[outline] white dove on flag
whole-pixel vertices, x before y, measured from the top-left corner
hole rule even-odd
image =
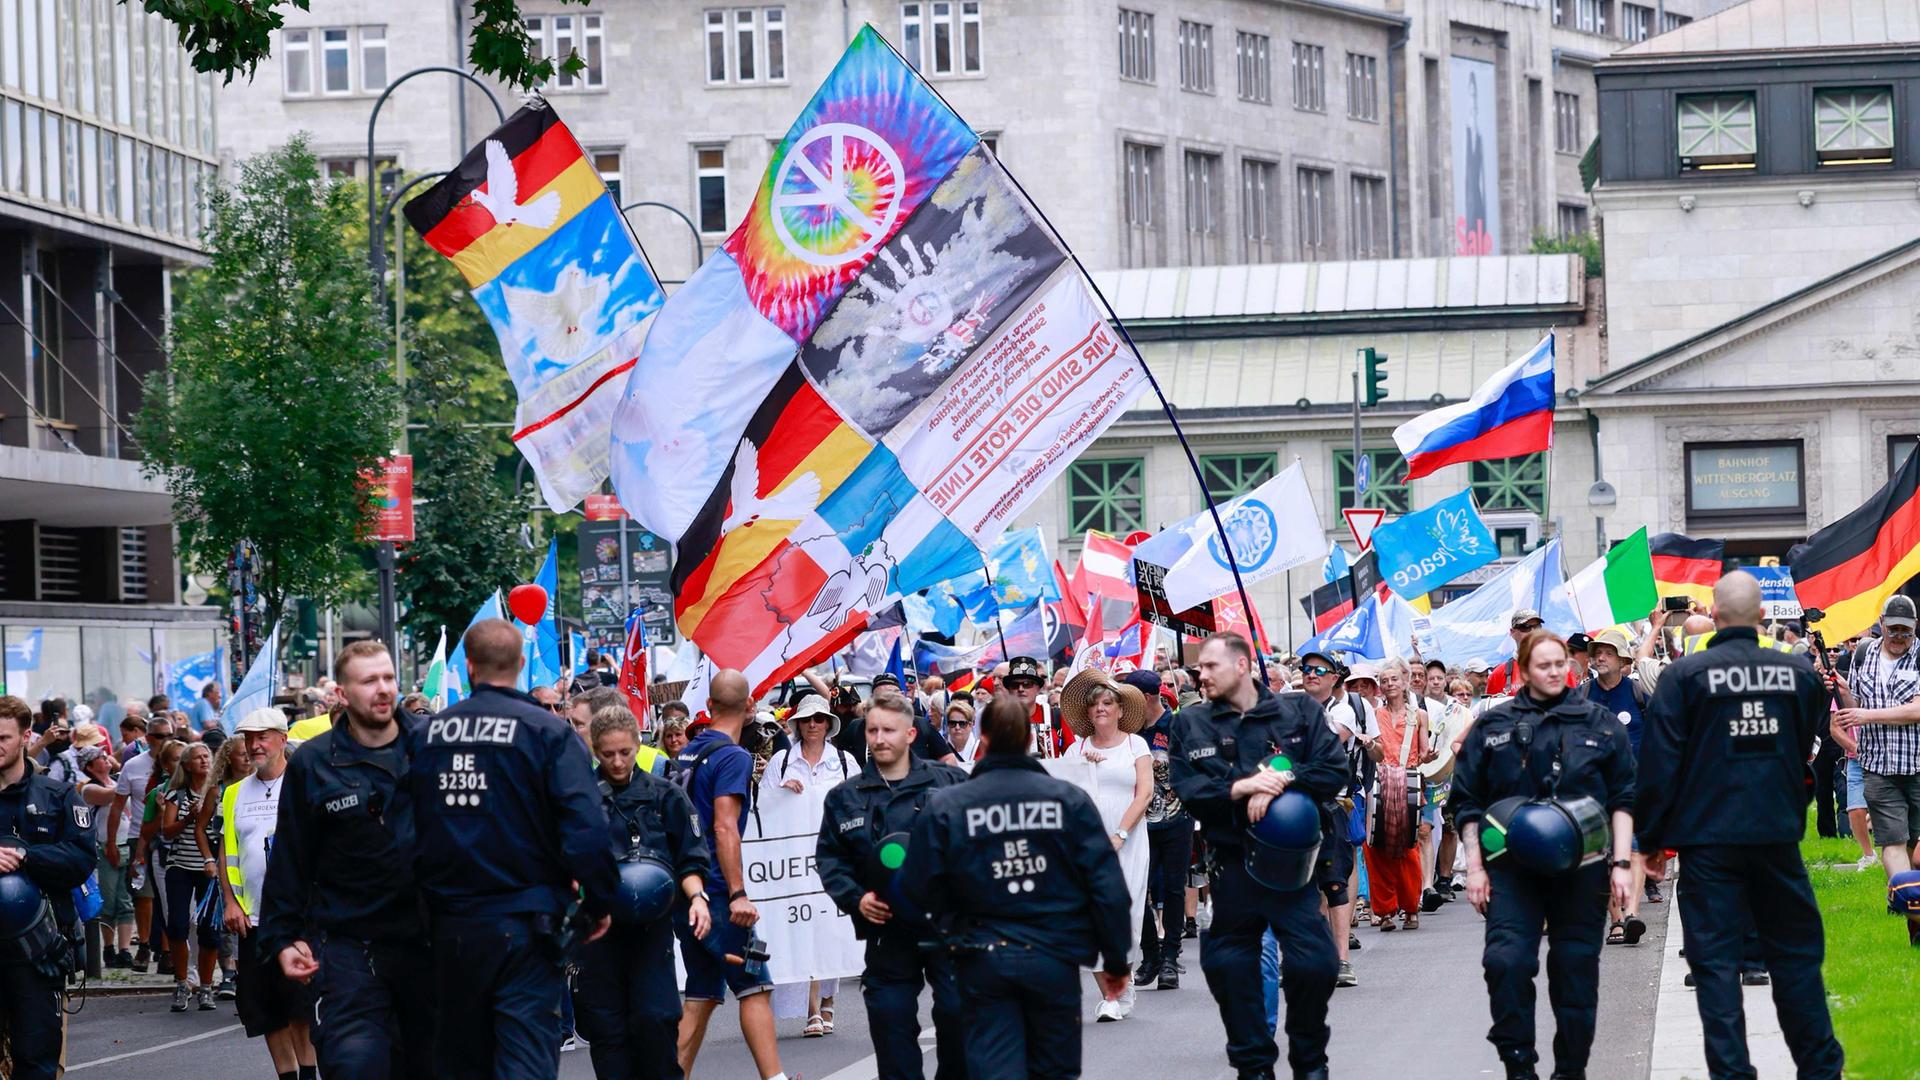
[[[1442,511],[1438,514],[1434,525],[1429,531],[1430,537],[1444,550],[1467,555],[1477,554],[1479,549],[1479,538],[1473,527],[1475,523],[1470,513],[1466,509]]]
[[[611,279],[605,275],[589,274],[576,263],[561,270],[551,291],[502,284],[503,300],[516,321],[530,327],[539,350],[549,360],[567,362],[577,359],[598,337],[587,323],[601,318],[601,309],[611,292]]]
[[[759,483],[758,450],[750,440],[743,439],[736,453],[730,491],[730,507],[721,529],[722,534],[759,521],[798,521],[806,518],[821,501],[821,482],[814,472],[803,473],[783,490],[763,498],[758,495]]]
[[[473,201],[488,211],[498,225],[521,223],[543,229],[552,228],[563,206],[559,192],[551,191],[524,205],[518,201],[518,177],[502,141],[490,138],[485,144],[487,167],[487,181],[484,189],[476,189],[470,194]]]

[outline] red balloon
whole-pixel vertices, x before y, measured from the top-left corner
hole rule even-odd
[[[508,606],[516,618],[524,624],[532,625],[540,621],[546,614],[548,602],[547,592],[542,586],[535,584],[521,584],[511,590],[508,597]]]

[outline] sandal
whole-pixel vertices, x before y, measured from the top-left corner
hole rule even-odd
[[[820,1037],[825,1034],[825,1030],[823,1017],[817,1013],[808,1017],[801,1037],[808,1038]]]
[[[1606,939],[1606,945],[1620,945],[1626,942],[1625,922],[1616,920],[1611,923]]]
[[[1420,925],[1420,919],[1419,912],[1415,911],[1409,911],[1402,914],[1402,925],[1403,929],[1412,930],[1417,930]]]
[[[1643,920],[1634,915],[1628,915],[1624,922],[1624,943],[1628,945],[1636,945],[1645,933],[1647,928]]]
[[[1385,932],[1389,932],[1397,929],[1390,915],[1376,916],[1375,925],[1378,930]]]
[[[823,1034],[831,1035],[834,1031],[834,1009],[831,998],[824,998],[820,1006],[820,1016],[822,1023]]]

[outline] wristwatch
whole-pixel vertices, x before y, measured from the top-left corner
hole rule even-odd
[[[736,889],[729,893],[728,900],[731,901],[747,897],[747,891],[743,889]]]
[[[1620,869],[1632,869],[1632,863],[1630,859],[1616,859],[1611,861],[1610,867]]]
[[[1130,834],[1126,828],[1115,829],[1115,835],[1117,835],[1123,843],[1128,840]]]

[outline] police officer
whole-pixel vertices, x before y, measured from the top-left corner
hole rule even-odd
[[[568,723],[514,687],[523,661],[521,633],[505,619],[487,619],[470,626],[463,639],[474,694],[408,733],[411,767],[405,788],[416,831],[415,867],[432,923],[436,996],[446,1022],[437,1030],[436,1077],[550,1078],[556,1074],[561,1037],[556,1017],[571,943],[604,934],[618,880],[602,801],[593,778],[589,752]],[[576,881],[585,898],[573,909]]]
[[[17,932],[0,939],[0,1043],[9,1046],[15,1080],[52,1080],[60,1070],[64,1036],[61,997],[66,978],[79,962],[72,890],[88,878],[96,856],[90,808],[81,802],[70,783],[49,779],[30,762],[25,751],[31,735],[32,708],[18,696],[0,696],[0,887],[0,915],[20,922]],[[33,903],[36,893],[47,902],[44,907]],[[40,907],[37,918],[28,908]]]
[[[1822,977],[1824,929],[1797,846],[1804,833],[1808,798],[1802,777],[1814,735],[1829,710],[1829,692],[1807,658],[1763,647],[1757,633],[1763,611],[1758,581],[1736,570],[1715,584],[1712,640],[1673,663],[1661,677],[1647,712],[1636,805],[1643,850],[1678,849],[1685,878],[1678,899],[1684,922],[1686,955],[1697,990],[1709,1071],[1714,1078],[1755,1078],[1745,1041],[1740,968],[1745,922],[1726,913],[1749,911],[1774,981],[1774,995],[1782,1030],[1802,1079],[1839,1078],[1844,1055],[1833,1034]]]
[[[283,976],[314,988],[317,1023],[310,1034],[321,1071],[332,1076],[400,1077],[431,1073],[433,1018],[428,954],[403,819],[396,811],[397,792],[408,769],[403,736],[409,723],[397,709],[397,682],[391,657],[379,642],[351,642],[336,656],[333,673],[344,703],[329,729],[304,743],[287,764],[267,864],[259,931],[259,955],[276,957]]]
[[[967,1018],[965,1058],[970,1075],[977,1078],[1072,1077],[1081,1074],[1080,969],[1099,962],[1096,978],[1105,999],[1117,1000],[1128,986],[1132,911],[1119,861],[1095,804],[1083,790],[1052,777],[1028,753],[1033,734],[1027,709],[1008,695],[998,695],[982,713],[986,751],[967,782],[936,792],[913,827],[901,879],[906,904],[948,921],[948,940]]]
[[[878,691],[869,705],[864,728],[869,760],[858,775],[828,790],[816,852],[822,886],[852,922],[856,937],[867,942],[862,987],[880,1077],[918,1079],[924,1076],[917,1015],[921,984],[931,984],[937,1041],[937,1076],[942,1080],[965,1080],[967,1074],[962,1042],[959,992],[948,955],[925,948],[933,929],[915,913],[899,910],[890,883],[906,852],[895,837],[909,833],[934,793],[966,779],[959,769],[920,758],[911,752],[916,730],[911,703],[895,691]]]
[[[677,1060],[677,1031],[682,1009],[674,979],[673,928],[669,907],[651,922],[635,923],[616,920],[607,934],[581,949],[575,1004],[580,1032],[587,1037],[596,1075],[609,1080],[676,1080],[684,1075]],[[684,901],[695,936],[704,937],[711,926],[703,886],[707,855],[697,833],[692,803],[678,785],[644,770],[639,763],[640,729],[635,715],[623,705],[610,705],[594,715],[590,733],[597,762],[598,786],[608,818],[611,851],[622,864],[650,860],[665,866]]]
[[[1271,927],[1284,958],[1281,984],[1285,997],[1289,1063],[1296,1077],[1320,1080],[1328,1075],[1326,1012],[1339,969],[1330,929],[1313,882],[1285,892],[1260,884],[1247,872],[1247,829],[1289,787],[1302,791],[1323,805],[1332,802],[1346,782],[1348,759],[1317,702],[1305,694],[1276,695],[1253,679],[1253,647],[1240,635],[1220,632],[1204,642],[1197,662],[1203,699],[1181,710],[1174,722],[1170,768],[1175,791],[1217,854],[1212,879],[1213,923],[1201,940],[1201,963],[1227,1032],[1229,1061],[1243,1078],[1271,1077],[1279,1054],[1259,996],[1247,988],[1260,986],[1261,932]],[[1278,753],[1291,762],[1291,778],[1268,763]]]
[[[1556,1022],[1554,1080],[1583,1080],[1595,1030],[1599,969],[1609,895],[1623,906],[1633,889],[1631,856],[1634,761],[1627,731],[1610,710],[1567,688],[1570,657],[1565,640],[1548,630],[1533,630],[1520,640],[1514,662],[1516,692],[1474,723],[1457,758],[1451,794],[1467,855],[1467,898],[1486,918],[1483,964],[1493,1022],[1488,1035],[1511,1080],[1535,1078],[1535,980],[1542,930],[1549,941],[1547,980]],[[1521,865],[1535,853],[1525,846],[1522,824],[1505,833],[1499,829],[1519,815],[1489,822],[1490,809],[1508,816],[1514,798],[1529,802],[1545,798],[1569,809],[1568,816],[1546,819],[1562,828],[1561,835],[1586,839],[1595,858],[1583,860],[1588,848],[1574,846],[1565,866]]]

